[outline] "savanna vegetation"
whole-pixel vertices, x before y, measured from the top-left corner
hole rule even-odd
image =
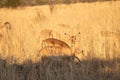
[[[120,80],[119,73],[120,75],[120,1],[106,1],[102,2],[98,1],[86,0],[92,3],[81,3],[83,1],[75,0],[79,2],[73,4],[75,2],[70,2],[71,4],[66,4],[62,2],[60,4],[56,4],[52,5],[47,3],[47,0],[28,0],[13,0],[0,0],[0,6],[3,8],[0,8],[0,80]],[[48,41],[49,46],[47,47],[51,49],[48,49],[42,45],[42,41],[49,38],[54,38],[59,41]],[[18,8],[5,8],[7,7],[11,7],[11,5],[15,5],[13,6]],[[57,44],[57,49],[52,46]],[[67,55],[67,52],[72,56],[64,56]],[[75,56],[78,58],[73,59],[73,56]],[[35,5],[37,4],[45,4],[43,5]],[[64,0],[57,0],[60,1],[66,1]],[[25,5],[22,8],[21,5]],[[35,6],[29,6],[33,4]],[[45,50],[41,52],[41,49]],[[70,54],[70,50],[72,51]]]
[[[10,7],[15,8],[19,6],[30,6],[41,5],[50,4],[48,5],[58,4],[65,3],[63,4],[68,4],[80,2],[94,2],[101,1],[99,2],[110,1],[118,1],[116,0],[0,0],[0,7]]]

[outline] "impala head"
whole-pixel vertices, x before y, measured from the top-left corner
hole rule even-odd
[[[68,37],[71,44],[75,44],[75,43],[77,39],[76,38],[80,33],[79,31],[76,35],[72,35],[72,36],[66,33],[64,34],[68,36],[66,37]]]
[[[11,29],[11,24],[9,22],[5,22],[4,24],[6,28],[7,29]]]

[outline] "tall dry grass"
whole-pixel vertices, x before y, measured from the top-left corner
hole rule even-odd
[[[48,5],[42,6],[27,7],[15,9],[8,9],[4,8],[0,9],[0,26],[2,27],[7,20],[11,25],[11,28],[3,39],[3,45],[1,42],[0,49],[1,47],[0,54],[0,80],[97,80],[95,79],[102,80],[118,80],[120,79],[119,75],[120,71],[120,36],[116,36],[120,34],[120,27],[119,29],[120,23],[120,15],[119,17],[120,11],[119,12],[120,6],[120,2],[118,1],[115,2],[111,1],[110,2],[106,2],[100,3],[101,2],[89,3],[83,3],[71,4],[67,5],[63,4],[55,5],[53,10],[51,14],[50,8]],[[41,37],[41,31],[46,30],[44,29],[52,30],[54,33],[55,38],[57,38],[64,41],[68,44],[71,45],[68,38],[63,33],[67,33],[71,35],[71,36],[77,34],[78,32],[82,33],[78,36],[77,35],[77,40],[75,44],[74,43],[74,48],[76,56],[82,61],[80,62],[73,62],[65,60],[51,60],[52,59],[50,58],[54,56],[45,57],[41,57],[37,56],[40,54],[39,51],[41,47],[41,41],[49,37],[47,36]],[[64,59],[63,56],[59,56],[59,58],[63,58]],[[1,28],[1,33],[3,33],[2,30]],[[102,33],[102,31],[104,32],[106,33]]]

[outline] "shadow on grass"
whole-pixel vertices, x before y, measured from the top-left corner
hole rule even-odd
[[[55,4],[67,4],[80,3],[86,3],[99,2],[113,1],[120,1],[118,0],[35,0],[37,1],[31,0],[28,1],[24,0],[26,1],[17,0],[13,1],[15,0],[5,0],[7,1],[3,0],[0,0],[0,8],[4,8],[4,7],[8,8],[12,8],[15,9],[20,6],[21,7],[30,6],[43,5],[48,5],[53,6]]]
[[[118,1],[116,0],[81,0],[78,2],[98,2],[96,1],[101,2],[112,1]]]
[[[51,0],[52,1],[40,2],[38,0],[38,3],[30,6],[41,5],[52,5],[50,6],[57,4],[66,4],[67,5],[77,3],[91,3],[98,2],[102,2],[115,1],[113,2],[118,1],[120,0],[63,0],[59,1]]]
[[[47,1],[42,2],[44,1],[38,1],[38,4],[42,5],[51,4],[65,4],[78,3],[78,2],[81,3],[87,3],[96,2],[100,2],[113,1],[120,1],[118,0],[63,0],[59,1],[51,0],[52,1],[49,0]]]
[[[120,75],[120,59],[118,58],[112,60],[108,60],[106,61],[98,59],[86,60],[79,62],[74,62],[63,57],[56,57],[50,56],[52,57],[42,57],[41,61],[34,63],[30,60],[27,60],[22,64],[13,63],[15,64],[9,64],[6,60],[0,59],[0,80],[120,80],[119,73]]]

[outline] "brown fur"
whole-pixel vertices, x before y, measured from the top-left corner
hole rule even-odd
[[[70,48],[66,47],[52,46],[47,46],[43,48],[40,50],[40,55],[43,56],[72,56],[72,53]]]
[[[45,44],[45,46],[55,46],[67,48],[70,48],[68,44],[66,42],[53,38],[48,38],[42,41],[42,48]]]

